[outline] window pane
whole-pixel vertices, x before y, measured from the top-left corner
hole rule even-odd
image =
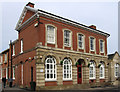
[[[47,42],[49,42],[54,43],[55,41],[55,28],[52,26],[47,26]]]

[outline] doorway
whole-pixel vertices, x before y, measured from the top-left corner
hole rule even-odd
[[[82,84],[82,65],[84,61],[83,59],[79,59],[78,61],[77,70],[77,80],[78,84]]]

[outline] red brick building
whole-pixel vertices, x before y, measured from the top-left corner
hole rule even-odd
[[[45,86],[53,86],[66,85],[87,84],[90,86],[91,83],[95,85],[102,85],[108,82],[108,78],[107,53],[107,38],[110,35],[97,29],[95,25],[87,26],[68,19],[47,12],[42,10],[36,9],[34,8],[34,4],[32,3],[28,3],[24,8],[15,29],[18,31],[18,39],[13,42],[12,51],[10,47],[9,50],[9,60],[11,60],[11,50],[13,54],[12,56],[14,77],[14,84],[19,86],[26,87],[30,87],[30,82],[35,80],[37,88],[35,89],[38,89]]]

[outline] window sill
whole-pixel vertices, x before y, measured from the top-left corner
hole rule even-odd
[[[45,80],[45,82],[57,82],[57,80]]]
[[[102,78],[103,77],[99,78],[100,80],[105,79],[104,77]]]
[[[91,50],[89,51],[95,52],[95,50]]]
[[[79,48],[78,46],[78,49],[84,50],[84,48]]]
[[[50,42],[47,42],[47,44],[55,44],[55,41],[54,43]]]
[[[64,47],[70,47],[72,46],[68,46],[64,45]]]
[[[20,52],[20,54],[23,54],[23,52]]]
[[[96,80],[96,78],[89,78],[89,80]]]
[[[72,79],[68,79],[68,80],[63,79],[63,81],[72,81]]]
[[[101,52],[99,53],[105,53],[103,52],[99,51]]]
[[[11,55],[14,56],[15,56],[15,54]]]
[[[15,80],[15,78],[12,79]]]

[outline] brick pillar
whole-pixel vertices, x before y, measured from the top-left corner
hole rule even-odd
[[[61,66],[62,65],[57,65],[57,85],[62,85],[63,83],[63,65]]]
[[[77,84],[77,68],[74,64],[74,66],[72,66],[72,76],[73,84]]]

